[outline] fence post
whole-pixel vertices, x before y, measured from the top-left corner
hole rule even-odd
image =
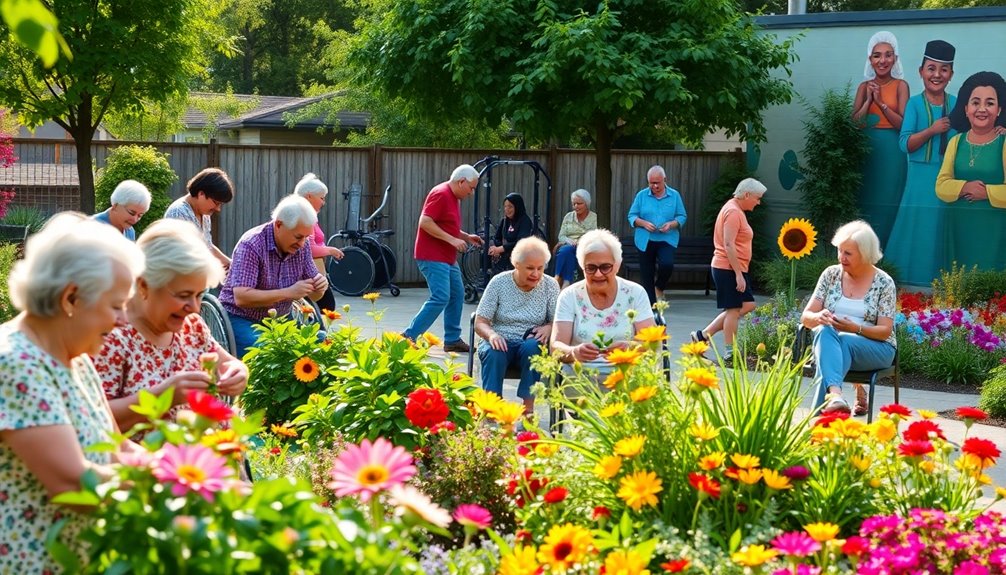
[[[220,163],[219,158],[219,146],[216,138],[211,138],[208,145],[207,152],[207,167],[219,167]]]

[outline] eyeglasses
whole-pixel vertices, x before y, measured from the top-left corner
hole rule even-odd
[[[224,203],[225,202],[220,201],[210,198],[215,208],[221,208]]]
[[[584,270],[587,275],[593,275],[600,271],[602,275],[606,276],[612,272],[614,265],[610,263],[600,264],[601,265],[588,264],[584,266]]]

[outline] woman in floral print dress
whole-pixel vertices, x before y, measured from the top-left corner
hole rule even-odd
[[[105,477],[114,454],[87,450],[92,445],[106,441],[116,428],[89,355],[98,352],[105,334],[125,321],[125,307],[134,279],[143,267],[143,252],[110,226],[72,214],[60,214],[26,244],[25,259],[16,264],[9,279],[11,300],[21,314],[0,327],[0,573],[55,573],[61,571],[45,547],[46,534],[57,520],[68,518],[59,539],[80,554],[75,536],[86,524],[87,516],[50,501],[54,495],[79,489],[82,475],[90,471]]]

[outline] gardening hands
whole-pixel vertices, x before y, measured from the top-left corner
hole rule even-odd
[[[173,391],[172,406],[179,405],[187,402],[186,396],[189,390],[194,390],[205,391],[208,387],[210,383],[210,379],[206,372],[199,370],[194,370],[190,371],[181,371],[167,378],[159,385],[152,390],[156,395],[160,395],[172,387]]]
[[[247,385],[248,375],[248,367],[238,359],[234,359],[221,364],[218,370],[219,376],[217,386],[221,394],[228,396],[235,397],[241,394]]]
[[[859,333],[860,325],[848,318],[836,316],[834,313],[827,309],[824,309],[817,313],[817,325],[832,326],[839,332]]]

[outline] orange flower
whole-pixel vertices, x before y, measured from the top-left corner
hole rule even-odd
[[[636,365],[641,357],[642,353],[638,348],[624,349],[619,348],[612,351],[607,355],[607,360],[612,364],[621,366]]]
[[[330,321],[334,321],[342,318],[342,316],[339,312],[332,310],[324,309],[326,310],[322,310],[323,315]]]
[[[715,372],[705,367],[697,367],[695,368],[691,368],[685,371],[685,377],[697,385],[707,388],[715,388],[718,384],[718,378]]]
[[[426,343],[428,347],[438,346],[442,344],[442,340],[437,336],[429,332],[424,332],[421,336],[422,340]]]
[[[731,460],[735,466],[741,469],[752,469],[760,466],[760,458],[757,456],[737,453],[732,455],[731,456]]]
[[[299,359],[294,366],[294,376],[300,381],[306,383],[311,382],[318,378],[320,374],[320,369],[317,363],[309,357],[306,356]]]
[[[313,315],[315,311],[313,306],[307,305],[304,305],[300,306],[300,311],[305,315]]]
[[[657,386],[642,386],[630,392],[630,398],[633,402],[640,403],[653,397],[657,392]]]
[[[634,340],[644,343],[655,344],[667,340],[666,327],[655,325],[641,329],[635,336]]]
[[[698,341],[685,344],[680,347],[680,352],[685,355],[689,355],[700,356],[706,353],[710,347],[705,341]]]
[[[720,451],[718,452],[714,452],[699,459],[698,464],[700,468],[706,471],[710,471],[719,468],[725,462],[726,456],[725,452]]]
[[[270,429],[274,435],[283,437],[292,438],[297,437],[298,434],[296,430],[290,427],[283,425],[271,424]]]
[[[616,387],[618,383],[624,380],[624,375],[621,370],[615,370],[610,373],[602,383],[607,389],[612,390]]]

